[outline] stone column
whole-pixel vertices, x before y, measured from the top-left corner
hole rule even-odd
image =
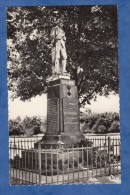
[[[59,78],[61,79],[54,80],[49,82],[49,84],[47,94],[47,130],[45,135],[41,141],[42,147],[43,148],[52,145],[54,148],[58,146],[58,144],[62,144],[67,147],[74,145],[76,145],[82,141],[80,140],[85,140],[85,139],[84,135],[80,132],[79,113],[78,94],[77,90],[77,86],[75,86],[75,82],[74,80]]]

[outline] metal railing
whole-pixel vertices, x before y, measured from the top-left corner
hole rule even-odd
[[[31,147],[33,146],[31,145],[37,142],[42,139],[43,136],[39,136],[35,135],[37,136],[25,137],[9,137],[9,143],[14,143],[15,146],[18,147],[18,141],[20,144],[21,140],[24,144],[23,146],[25,146],[25,143],[28,148],[28,146]]]
[[[99,139],[89,140],[93,143],[91,147],[77,146],[68,147],[63,145],[59,145],[56,149],[46,147],[42,150],[40,142],[37,149],[34,149],[34,140],[29,143],[24,140],[18,141],[17,147],[13,142],[10,142],[9,151],[10,149],[10,183],[13,185],[30,185],[37,184],[41,185],[46,184],[55,184],[78,183],[84,183],[91,178],[96,178],[105,176],[116,175],[121,173],[120,157],[120,139],[115,139],[117,138],[112,139],[109,137],[106,139]]]

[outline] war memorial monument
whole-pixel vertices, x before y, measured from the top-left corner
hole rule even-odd
[[[70,79],[70,74],[66,72],[67,54],[65,44],[66,40],[65,33],[62,28],[63,27],[63,23],[60,19],[60,21],[58,21],[58,25],[52,29],[51,33],[52,51],[52,77],[48,79],[47,102],[47,128],[45,136],[44,135],[41,141],[40,141],[42,149],[43,148],[52,146],[52,148],[56,148],[59,144],[61,144],[66,147],[79,144],[84,140],[85,142],[85,138],[84,135],[80,132],[79,113],[79,108],[78,97],[77,86],[75,86],[75,81]],[[35,147],[37,147],[37,143],[36,142]]]

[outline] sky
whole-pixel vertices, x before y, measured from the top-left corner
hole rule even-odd
[[[42,95],[31,99],[31,101],[21,102],[18,98],[13,101],[9,98],[8,104],[9,118],[10,119],[14,119],[18,116],[20,116],[22,119],[26,116],[33,117],[31,116],[36,116],[45,117],[47,112],[47,100],[46,95]],[[92,101],[91,100],[91,105],[87,105],[86,108],[92,109],[90,110],[95,113],[112,112],[118,112],[119,114],[119,97],[117,94],[116,96],[111,94],[107,98],[103,96],[98,96],[97,100],[96,102]]]

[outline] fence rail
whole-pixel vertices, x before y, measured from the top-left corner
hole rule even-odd
[[[50,184],[79,183],[77,182],[83,183],[87,181],[91,178],[96,178],[109,175],[116,175],[121,173],[120,156],[120,139],[112,138],[108,137],[107,139],[88,139],[91,141],[92,145],[88,147],[80,146],[76,146],[69,147],[62,145],[57,146],[54,150],[52,146],[50,149],[44,148],[42,150],[40,142],[37,149],[34,149],[34,145],[35,141],[32,140],[31,142],[25,140],[23,141],[21,140],[17,142],[17,145],[10,141],[9,151],[10,149],[10,183],[13,185],[17,184],[17,185]]]

